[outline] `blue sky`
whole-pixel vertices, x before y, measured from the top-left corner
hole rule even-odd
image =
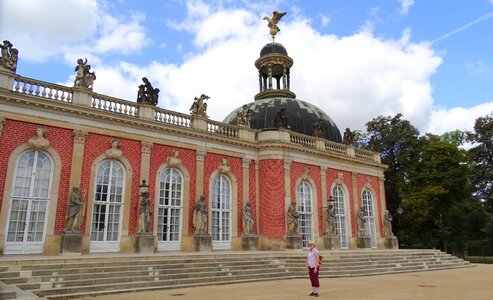
[[[96,92],[134,101],[142,76],[147,76],[155,87],[161,88],[159,107],[187,113],[194,97],[204,93],[211,96],[208,114],[212,119],[221,120],[232,110],[251,101],[258,91],[257,74],[254,64],[263,45],[271,41],[263,16],[271,16],[273,10],[286,11],[286,15],[278,25],[282,29],[275,39],[286,47],[294,62],[291,72],[292,88],[298,98],[315,104],[331,116],[339,128],[364,129],[366,122],[379,115],[394,115],[400,112],[423,132],[439,133],[456,129],[471,130],[475,119],[493,111],[493,0],[303,0],[273,1],[124,0],[116,1],[84,0],[0,0],[0,38],[10,40],[20,52],[17,73],[23,76],[72,86],[77,58],[87,57],[98,78],[93,86]]]

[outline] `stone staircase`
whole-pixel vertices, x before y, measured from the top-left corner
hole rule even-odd
[[[59,256],[53,257],[36,256],[8,258],[0,261],[0,292],[0,299],[61,299],[158,289],[164,289],[270,280],[306,278],[306,253],[299,251],[290,251],[274,252],[260,251],[256,252],[163,253],[151,255],[136,255],[112,254],[63,257]],[[320,277],[339,277],[362,276],[466,267],[471,266],[468,262],[436,250],[364,250],[360,251],[320,251],[324,257]]]

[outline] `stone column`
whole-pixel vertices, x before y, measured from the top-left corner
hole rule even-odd
[[[151,228],[149,232],[138,232],[136,236],[135,251],[138,253],[154,253],[157,248],[157,238],[153,235],[153,231]],[[149,141],[141,141],[141,163],[140,178],[140,182],[144,183],[146,181],[150,183],[150,163],[151,151],[153,143]],[[152,202],[154,193],[150,193],[150,198]],[[139,198],[139,208],[140,206],[140,201],[142,201],[142,194]],[[136,217],[139,218],[139,215]],[[155,208],[154,211],[155,214]],[[152,214],[151,217],[152,220]]]
[[[242,161],[242,167],[243,165],[242,171],[243,183],[242,181],[243,189],[243,203],[242,208],[244,208],[247,202],[250,202],[250,193],[249,189],[250,175],[249,177],[250,171],[250,163],[251,159],[245,158]],[[242,246],[241,249],[244,250],[258,250],[259,241],[258,234],[252,232],[246,235],[244,233],[244,227],[243,229],[241,241]],[[237,214],[241,221],[243,225],[243,214]],[[256,214],[256,218],[254,220],[254,227],[257,222],[258,214]],[[257,208],[258,204],[259,203],[255,202]],[[258,232],[257,230],[253,232]]]
[[[350,218],[356,220],[359,206],[358,201],[359,197],[358,193],[357,180],[357,175],[359,175],[355,172],[351,172],[351,180],[353,195],[353,205],[354,209],[351,212],[352,216]],[[349,242],[350,244],[350,249],[356,249],[357,245],[356,241],[358,236],[358,230],[356,222],[355,222],[352,227],[352,232],[351,237]]]
[[[0,138],[3,130],[3,127],[6,121],[6,119],[2,117],[0,117]]]
[[[206,153],[205,151],[197,150],[196,155],[196,188],[194,200],[195,202],[202,195],[204,194],[204,161]]]
[[[88,134],[86,131],[75,129],[73,132],[74,139],[73,144],[73,148],[69,186],[69,196],[73,187],[80,187],[80,181],[81,179],[85,140]],[[81,254],[82,250],[82,232],[63,232],[61,238],[61,252],[65,254]],[[84,205],[81,209],[83,216],[85,211],[85,203],[87,203],[87,199],[84,199]],[[82,198],[87,196],[86,191],[81,191]],[[67,215],[68,213],[70,203],[67,203]],[[84,219],[80,224],[86,223]]]
[[[149,182],[151,181],[151,180],[149,172],[150,172],[150,163],[151,151],[153,144],[152,142],[148,141],[141,141],[141,161],[140,180],[141,183],[143,179]]]
[[[255,207],[256,213],[256,221],[254,225],[255,228],[257,233],[259,233],[260,232],[259,225],[260,208],[259,197],[260,182],[259,181],[259,162],[257,159],[255,162],[255,187],[256,191],[255,195],[256,199],[255,203],[256,203]]]

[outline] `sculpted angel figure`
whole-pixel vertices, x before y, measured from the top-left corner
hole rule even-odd
[[[267,20],[268,24],[266,25],[270,28],[270,32],[273,38],[280,30],[280,29],[277,25],[277,24],[284,15],[286,15],[286,12],[283,12],[273,11],[273,15],[272,18],[270,18],[266,16],[262,19]]]
[[[95,72],[90,72],[91,66],[87,64],[87,58],[85,58],[85,62],[83,59],[79,58],[77,61],[77,65],[75,68],[76,76],[74,82],[74,86],[79,87],[81,87],[91,89],[96,78]]]

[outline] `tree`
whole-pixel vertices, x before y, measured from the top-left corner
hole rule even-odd
[[[473,171],[471,175],[471,181],[474,186],[474,194],[475,198],[485,205],[490,212],[493,212],[493,112],[492,114],[476,119],[474,127],[474,132],[468,134],[468,140],[474,145],[469,151],[469,158],[473,165]]]

